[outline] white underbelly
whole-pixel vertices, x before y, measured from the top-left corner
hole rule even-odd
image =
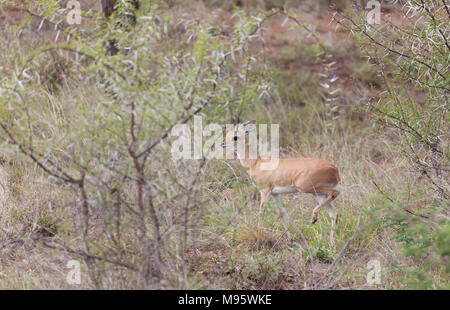
[[[296,187],[292,186],[280,186],[278,187],[274,187],[271,192],[272,194],[276,195],[280,194],[293,193],[298,192],[298,190]]]

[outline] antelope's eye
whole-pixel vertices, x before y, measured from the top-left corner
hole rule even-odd
[[[237,135],[236,137],[235,135],[233,138],[234,141],[237,141],[238,139]]]

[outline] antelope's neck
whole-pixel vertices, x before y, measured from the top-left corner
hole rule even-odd
[[[259,160],[257,159],[240,159],[241,165],[248,168],[252,168],[256,163]]]
[[[242,166],[246,167],[251,169],[256,163],[259,159],[259,158],[257,155],[256,158],[250,158],[249,151],[249,146],[247,143],[245,146],[245,154],[239,154],[239,151],[238,153],[238,157],[240,161]]]

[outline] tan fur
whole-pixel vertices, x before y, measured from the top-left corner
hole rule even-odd
[[[316,195],[326,195],[327,198],[314,208],[312,218],[314,224],[317,220],[318,212],[337,197],[340,192],[333,188],[340,182],[339,169],[328,161],[317,158],[299,158],[279,159],[278,166],[273,170],[265,170],[261,169],[261,164],[270,162],[270,158],[263,158],[249,159],[248,141],[245,147],[245,155],[238,156],[244,166],[249,167],[249,173],[251,177],[260,189],[261,194],[260,209],[260,226],[262,223],[264,212],[264,205],[269,195],[279,196],[271,192],[275,188],[280,188],[280,192],[290,192],[288,187],[294,187],[299,191],[303,193],[308,193]],[[236,127],[236,129],[227,133],[225,138],[224,147],[232,147],[235,151],[237,142],[233,140],[233,136],[238,136],[238,140],[244,138],[246,134],[253,129],[250,125],[254,125],[255,121],[250,121]],[[333,223],[335,224],[337,220],[337,212]]]

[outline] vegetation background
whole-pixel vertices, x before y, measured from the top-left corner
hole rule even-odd
[[[69,1],[47,0],[0,0],[0,289],[174,289],[448,289],[450,268],[449,183],[449,31],[450,7],[445,0],[381,2],[381,24],[367,23],[372,1],[262,0],[81,1],[81,24],[68,25]],[[316,202],[307,195],[285,196],[282,200],[294,225],[287,234],[272,202],[268,202],[263,229],[256,228],[258,191],[237,161],[209,160],[171,160],[172,127],[180,123],[192,124],[193,116],[201,116],[205,123],[229,124],[255,118],[259,123],[279,123],[281,157],[323,157],[340,168],[342,183],[335,207],[341,214],[334,243],[329,242],[330,220],[324,211],[315,225],[309,219]],[[70,284],[67,279],[71,259],[81,262],[81,284]],[[381,267],[381,281],[370,281],[376,267]]]

